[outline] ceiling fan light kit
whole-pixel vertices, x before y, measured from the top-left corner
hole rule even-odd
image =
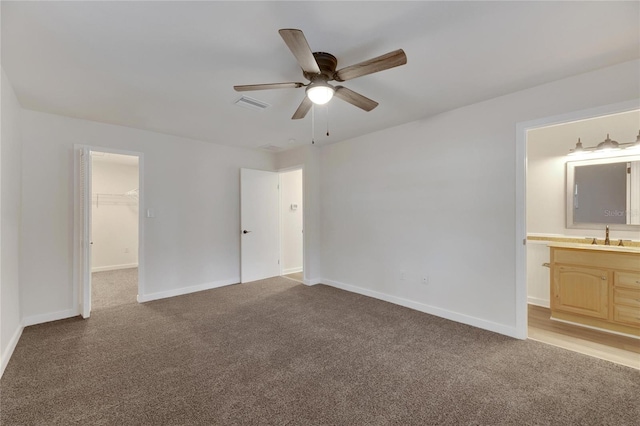
[[[308,84],[297,82],[245,85],[234,86],[235,91],[245,91],[305,87],[306,95],[291,119],[303,119],[314,104],[322,105],[330,101],[334,96],[365,111],[370,111],[376,107],[378,103],[360,94],[342,86],[332,86],[328,81],[336,81],[341,82],[406,64],[407,59],[403,50],[399,49],[380,56],[336,71],[337,65],[337,57],[325,52],[312,52],[302,31],[298,29],[280,29],[279,33],[296,59],[302,70],[305,78],[309,80]]]
[[[325,104],[331,100],[333,96],[335,91],[333,87],[327,83],[313,82],[307,86],[306,90],[306,94],[308,97],[314,104],[321,105]]]

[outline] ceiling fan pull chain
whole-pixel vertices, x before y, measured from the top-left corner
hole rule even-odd
[[[312,105],[312,144],[316,143],[315,142],[314,140],[315,130],[315,105],[316,104]]]
[[[330,105],[326,104],[326,116],[327,130],[326,135],[328,138],[330,134],[329,131],[329,106]]]

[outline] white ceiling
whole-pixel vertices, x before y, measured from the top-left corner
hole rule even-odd
[[[381,103],[369,114],[336,98],[329,105],[330,137],[326,137],[326,110],[321,107],[316,110],[316,143],[331,143],[405,123],[501,95],[640,57],[640,2],[173,2],[2,2],[2,65],[24,108],[177,135],[222,144],[249,147],[272,145],[287,148],[311,142],[311,112],[302,121],[290,119],[303,97],[304,89],[275,90],[244,93],[272,106],[261,113],[233,105],[240,95],[232,85],[300,81],[306,82],[294,58],[278,34],[280,28],[302,28],[313,51],[328,51],[338,57],[338,69],[402,47],[407,52],[408,65],[348,81],[343,85]]]

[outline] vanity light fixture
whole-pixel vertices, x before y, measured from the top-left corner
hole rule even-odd
[[[621,143],[611,139],[608,133],[605,140],[593,147],[584,148],[580,138],[579,137],[575,148],[569,150],[569,155],[573,155],[587,153],[592,153],[614,151],[626,149],[640,149],[640,130],[635,142]]]
[[[573,155],[577,154],[582,153],[585,151],[581,142],[581,140],[582,139],[578,138],[578,143],[577,141],[575,149],[571,150],[569,155]]]
[[[609,150],[620,149],[620,144],[616,141],[610,139],[609,134],[607,134],[607,136],[605,140],[597,145],[596,150],[600,150],[604,151]]]

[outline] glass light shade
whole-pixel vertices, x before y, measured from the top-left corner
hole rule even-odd
[[[606,150],[604,151],[610,150],[619,149],[619,143],[616,141],[612,140],[609,138],[609,134],[607,134],[607,138],[602,142],[597,145],[597,150]]]
[[[334,90],[332,87],[323,85],[312,85],[307,88],[306,93],[308,97],[313,103],[321,105],[326,103],[330,101],[334,94]]]
[[[569,155],[574,155],[583,153],[585,151],[581,142],[580,138],[578,138],[578,143],[577,141],[575,149],[571,150],[570,151]]]

